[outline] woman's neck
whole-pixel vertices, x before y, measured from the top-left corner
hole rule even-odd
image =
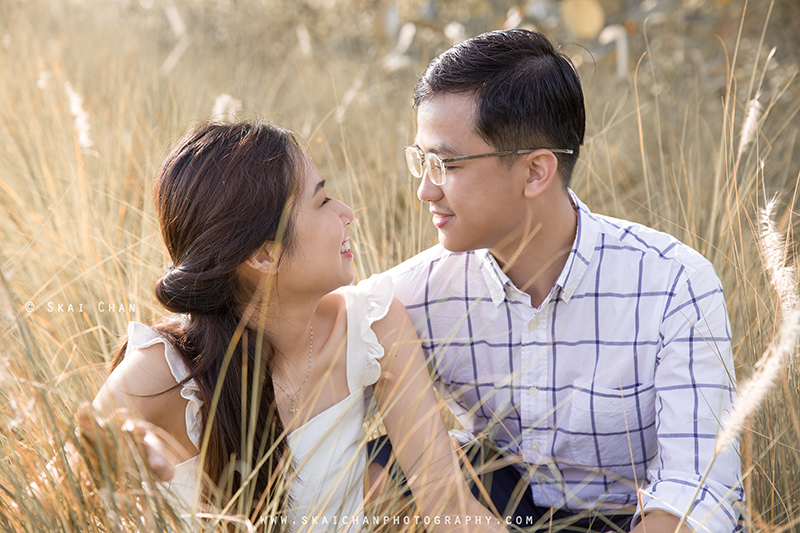
[[[273,356],[270,364],[274,375],[278,376],[284,375],[291,381],[292,377],[301,369],[307,368],[310,346],[311,331],[315,314],[319,303],[319,299],[291,297],[282,298],[271,297],[270,302],[263,311],[263,317],[260,311],[260,306],[253,307],[248,320],[251,331],[256,332],[263,328],[264,333],[273,349]]]

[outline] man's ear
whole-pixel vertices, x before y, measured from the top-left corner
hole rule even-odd
[[[548,150],[542,149],[526,155],[524,160],[526,165],[527,177],[524,188],[524,194],[526,198],[534,198],[536,197],[555,183],[557,185],[559,181],[558,168],[558,161],[556,156]]]
[[[265,274],[273,274],[277,271],[277,267],[280,250],[280,245],[271,242],[266,244],[244,262],[247,266]]]

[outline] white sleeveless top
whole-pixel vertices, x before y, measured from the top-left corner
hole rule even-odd
[[[347,332],[346,365],[349,396],[311,419],[288,435],[287,442],[292,452],[297,478],[291,489],[292,508],[289,513],[290,530],[299,533],[311,532],[348,531],[348,522],[355,519],[363,524],[363,486],[366,467],[366,438],[363,428],[365,413],[365,388],[377,382],[381,372],[380,360],[385,353],[370,325],[386,316],[393,299],[393,287],[389,277],[373,277],[355,286],[345,287],[347,314]],[[128,327],[128,351],[146,348],[160,342],[164,345],[167,363],[176,381],[181,382],[189,375],[189,371],[176,349],[158,333],[141,323],[131,322]],[[197,478],[198,455],[176,466],[173,479],[164,486],[190,508],[194,508],[196,501],[195,487]],[[187,435],[199,450],[203,433],[200,409],[202,402],[196,382],[191,380],[182,385],[181,396],[188,401],[185,414]],[[349,531],[359,529],[354,525]]]

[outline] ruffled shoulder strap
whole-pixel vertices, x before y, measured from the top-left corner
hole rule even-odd
[[[128,343],[125,354],[133,350],[146,348],[161,342],[165,348],[165,357],[171,372],[176,382],[180,383],[190,375],[190,371],[178,352],[167,339],[151,328],[139,322],[130,322],[128,326]],[[180,396],[188,401],[186,408],[185,418],[187,433],[193,444],[199,449],[200,440],[202,436],[202,416],[200,410],[203,404],[198,386],[193,378],[182,385]]]
[[[393,285],[390,276],[374,275],[356,285],[343,288],[346,296],[348,332],[347,339],[347,369],[348,385],[351,393],[358,389],[374,384],[380,376],[381,368],[379,360],[384,356],[384,350],[371,327],[373,323],[385,317],[393,300]]]

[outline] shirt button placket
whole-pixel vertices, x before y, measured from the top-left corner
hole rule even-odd
[[[523,325],[522,337],[523,343],[528,345],[523,351],[523,360],[524,370],[529,378],[525,380],[527,391],[522,391],[523,417],[523,431],[535,425],[548,425],[546,395],[539,394],[541,387],[546,386],[548,373],[547,343],[546,318],[547,312],[545,308]],[[547,437],[545,432],[533,430],[525,432],[526,436],[522,452],[530,462],[539,462]]]

